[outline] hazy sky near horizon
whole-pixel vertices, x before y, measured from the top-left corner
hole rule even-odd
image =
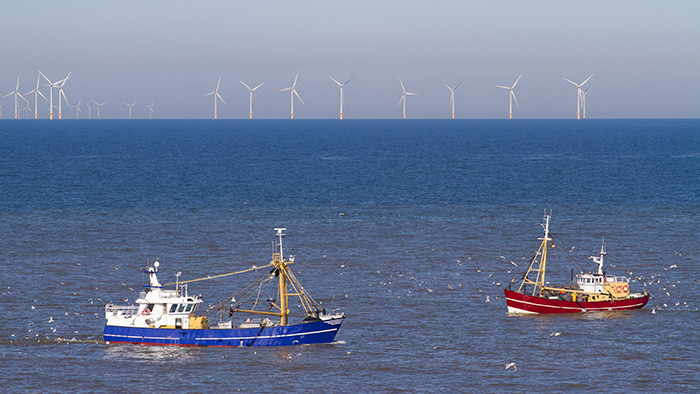
[[[239,78],[250,85],[266,82],[255,94],[254,111],[258,118],[288,118],[290,93],[277,91],[291,84],[297,69],[300,73],[297,89],[305,104],[295,102],[295,118],[337,118],[338,88],[327,75],[343,81],[358,75],[346,88],[345,118],[400,118],[401,77],[409,91],[420,93],[407,101],[408,118],[448,118],[449,92],[442,83],[461,84],[456,95],[457,118],[507,118],[508,94],[494,85],[511,85],[522,72],[523,76],[515,90],[520,106],[514,108],[514,118],[570,118],[576,115],[576,88],[561,78],[565,77],[580,82],[593,73],[587,98],[587,113],[590,118],[700,117],[700,2],[696,1],[394,1],[174,1],[30,1],[4,2],[0,7],[0,96],[13,91],[19,74],[22,94],[36,87],[37,68],[56,81],[73,72],[64,89],[71,104],[83,101],[83,117],[87,117],[86,101],[108,102],[102,109],[102,118],[125,118],[129,112],[122,102],[139,101],[134,108],[134,118],[148,117],[145,105],[156,99],[156,118],[207,118],[213,115],[213,99],[202,95],[213,90],[219,77],[223,78],[220,92],[228,104],[219,106],[219,118],[246,118],[248,114],[248,91],[238,82]],[[2,99],[4,118],[10,118],[15,108],[11,97]],[[39,117],[48,118],[48,103],[41,102]],[[64,117],[73,118],[76,111],[64,109]]]

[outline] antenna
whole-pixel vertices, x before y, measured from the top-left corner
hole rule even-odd
[[[284,261],[284,256],[283,251],[282,240],[284,235],[282,232],[286,230],[286,228],[274,228],[275,231],[277,231],[277,234],[279,238],[280,256],[280,261]]]

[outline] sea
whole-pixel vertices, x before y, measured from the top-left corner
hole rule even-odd
[[[681,393],[700,392],[700,120],[565,120],[2,120],[0,131],[0,392],[119,392],[377,393],[618,392]],[[105,303],[130,304],[148,280],[139,270],[158,259],[161,282],[207,277],[263,265],[270,262],[276,227],[286,227],[285,253],[296,256],[292,268],[308,293],[330,310],[348,316],[333,344],[286,347],[212,348],[104,344]],[[631,291],[651,293],[650,303],[641,310],[568,315],[508,316],[502,290],[521,277],[540,242],[544,211],[551,212],[550,228],[557,238],[548,260],[547,281],[568,284],[571,273],[596,269],[592,259],[605,239],[607,273],[631,277]],[[213,305],[256,279],[253,272],[189,284],[189,291]]]

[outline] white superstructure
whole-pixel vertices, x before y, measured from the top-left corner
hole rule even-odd
[[[196,318],[195,314],[199,306],[203,302],[200,296],[188,296],[187,287],[183,285],[184,293],[179,290],[164,290],[157,277],[159,262],[155,261],[153,265],[148,267],[142,271],[149,274],[149,284],[144,291],[140,293],[135,305],[127,306],[118,306],[110,303],[105,306],[105,314],[107,321],[107,325],[126,327],[159,328],[202,328],[202,318]]]

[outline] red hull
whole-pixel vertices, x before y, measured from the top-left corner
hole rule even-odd
[[[622,300],[590,302],[577,302],[554,299],[550,299],[526,295],[508,290],[504,290],[509,313],[527,313],[542,314],[565,313],[575,313],[597,311],[627,310],[643,308],[649,300],[649,295],[644,295],[641,297]]]

